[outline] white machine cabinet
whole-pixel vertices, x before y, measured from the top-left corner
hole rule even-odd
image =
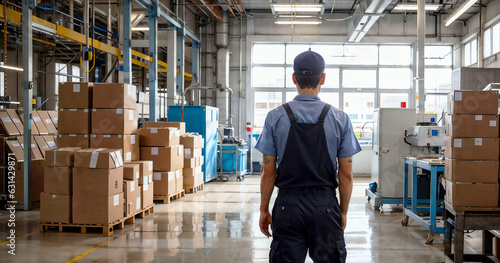
[[[372,149],[372,172],[371,176],[372,182],[377,182],[377,191],[376,196],[370,196],[372,204],[377,207],[384,203],[391,204],[402,204],[404,176],[404,157],[408,156],[410,149],[408,144],[404,143],[405,130],[410,131],[416,122],[416,110],[403,108],[382,108],[374,110],[373,136]]]

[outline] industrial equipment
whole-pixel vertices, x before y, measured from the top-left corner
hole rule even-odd
[[[205,159],[202,169],[204,176],[204,182],[208,182],[217,178],[217,151],[219,112],[218,108],[207,106],[184,106],[183,109],[184,113],[182,113],[182,106],[168,106],[168,121],[173,122],[179,122],[184,121],[186,124],[186,132],[197,132],[204,138],[205,144],[202,153]]]
[[[445,128],[443,127],[433,125],[431,126],[412,126],[412,133],[405,136],[405,138],[409,144],[413,147],[438,147],[445,146]]]

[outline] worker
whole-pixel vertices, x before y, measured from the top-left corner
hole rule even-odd
[[[261,183],[260,230],[265,235],[273,238],[269,258],[271,262],[305,262],[307,250],[314,262],[345,262],[347,253],[344,238],[344,230],[347,223],[346,219],[353,186],[352,169],[352,156],[361,151],[360,147],[347,114],[321,101],[318,94],[325,81],[325,62],[322,56],[310,49],[295,57],[292,78],[299,94],[291,101],[269,112],[266,118],[262,133],[255,148],[263,153],[263,159]],[[269,211],[269,204],[275,185],[278,189],[278,195],[273,208],[272,215]],[[339,187],[340,206],[336,196],[336,187]],[[338,158],[338,183],[336,178],[337,166]],[[272,230],[272,236],[269,231],[269,225]]]

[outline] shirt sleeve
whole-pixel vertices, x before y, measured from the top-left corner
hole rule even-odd
[[[357,139],[354,133],[352,125],[350,120],[346,113],[345,118],[343,130],[343,134],[341,138],[341,141],[337,156],[339,157],[337,158],[347,158],[352,156],[356,154],[361,151],[361,148]]]
[[[273,135],[272,128],[272,112],[269,112],[266,118],[262,133],[259,138],[255,148],[262,153],[271,156],[277,156],[277,151]]]

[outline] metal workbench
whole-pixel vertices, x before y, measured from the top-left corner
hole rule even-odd
[[[404,193],[403,200],[405,217],[401,221],[402,226],[407,226],[410,218],[417,222],[429,231],[426,244],[431,244],[434,239],[434,233],[444,234],[444,227],[437,227],[437,213],[443,213],[444,209],[442,207],[438,209],[438,205],[444,201],[443,199],[438,199],[438,172],[444,172],[445,169],[444,162],[436,160],[419,160],[415,158],[409,157],[405,159],[404,186]],[[430,171],[430,199],[418,199],[418,179],[417,172],[418,168],[425,170]],[[413,166],[412,173],[412,195],[411,199],[408,198],[409,170],[409,166]],[[429,216],[424,218],[418,214],[421,213],[429,213]]]
[[[444,235],[444,246],[445,262],[449,263],[452,262],[456,263],[471,262],[494,262],[499,263],[500,261],[492,255],[492,237],[498,235],[494,229],[500,229],[500,208],[492,208],[470,207],[464,208],[468,211],[456,211],[450,203],[445,203],[445,210],[443,215],[445,228]],[[482,230],[482,254],[464,254],[464,230]],[[452,243],[452,231],[455,230],[455,238],[453,243],[454,249],[454,254],[451,253]]]

